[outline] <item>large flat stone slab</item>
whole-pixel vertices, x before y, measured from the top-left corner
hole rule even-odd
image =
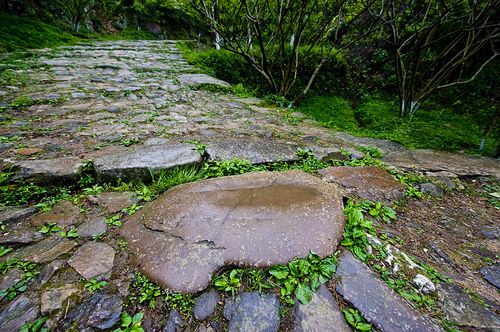
[[[262,294],[256,291],[254,292],[249,292],[237,295],[234,299],[227,299],[224,311],[224,316],[228,321],[227,332],[233,332],[253,331],[258,332],[274,332],[278,331],[280,318],[279,313],[279,302],[276,296],[271,294]]]
[[[295,307],[295,322],[294,332],[321,332],[326,331],[349,332],[352,331],[347,324],[339,307],[333,296],[325,285],[321,285],[317,292],[313,294],[311,301],[307,304],[303,304],[297,301]]]
[[[6,259],[17,258],[23,261],[28,261],[38,263],[43,263],[51,261],[62,255],[67,253],[73,249],[77,244],[73,241],[55,235],[41,241],[26,247],[17,250],[6,256],[2,257],[2,259]]]
[[[479,271],[484,278],[494,286],[499,289],[500,289],[500,264],[498,263],[493,265],[487,266],[483,268]]]
[[[450,172],[459,176],[493,176],[500,177],[500,161],[496,159],[442,151],[428,150],[409,150],[404,152],[387,154],[381,159],[386,163],[406,170],[415,171],[441,172],[442,171]]]
[[[475,301],[461,288],[454,284],[445,284],[440,284],[438,290],[439,300],[439,304],[446,316],[447,320],[456,324],[462,327],[487,331],[496,331],[500,330],[500,318],[486,308],[481,304]]]
[[[254,173],[208,180],[183,185],[173,188],[132,216],[126,218],[120,233],[128,242],[128,247],[134,257],[133,262],[150,278],[164,287],[184,292],[197,292],[207,287],[213,273],[226,264],[263,267],[286,262],[298,256],[306,256],[311,250],[323,257],[334,252],[342,235],[344,224],[341,191],[334,185],[328,184],[313,176],[300,171]]]
[[[154,172],[171,169],[177,166],[181,166],[200,163],[202,159],[199,153],[193,149],[193,145],[189,144],[173,144],[169,145],[159,145],[142,147],[130,152],[125,152],[108,156],[99,157],[94,160],[95,171],[100,179],[109,180],[115,180],[119,178],[135,179],[140,178],[144,179],[150,177],[150,172]]]
[[[221,161],[235,159],[239,159],[248,160],[250,163],[255,164],[270,163],[280,161],[290,162],[291,161],[298,161],[297,150],[298,146],[290,143],[277,141],[261,140],[250,139],[246,140],[228,140],[212,142],[207,145],[206,151],[210,160],[216,160]]]
[[[65,182],[70,182],[77,181],[78,179],[81,168],[84,164],[84,160],[76,157],[63,157],[63,158],[39,160],[28,160],[13,162],[12,165],[19,171],[15,174],[18,178],[29,179],[35,182],[40,183]]]
[[[230,84],[226,82],[205,74],[183,74],[178,77],[178,78],[181,83],[191,86],[196,87],[203,84],[214,85],[224,87],[228,87],[232,86]]]
[[[349,303],[356,307],[367,320],[369,322],[377,328],[387,332],[399,332],[406,331],[410,332],[425,331],[442,331],[442,329],[423,316],[417,311],[411,307],[396,293],[386,284],[381,280],[364,264],[353,256],[350,252],[346,250],[342,253],[337,270],[336,275],[340,279],[336,286],[336,291]]]
[[[384,170],[378,167],[369,166],[365,167],[357,167],[341,166],[322,169],[318,171],[326,181],[340,184],[350,192],[357,194],[359,197],[374,201],[381,201],[385,203],[390,203],[396,200],[404,198],[406,187],[397,181],[388,173]]]
[[[19,331],[22,326],[26,323],[35,320],[39,312],[39,308],[36,302],[23,294],[16,299],[6,305],[0,312],[0,331],[5,332],[15,331]]]
[[[73,256],[68,260],[68,264],[74,268],[81,276],[87,279],[104,275],[110,272],[113,267],[115,251],[110,245],[100,242],[87,242],[79,248]]]

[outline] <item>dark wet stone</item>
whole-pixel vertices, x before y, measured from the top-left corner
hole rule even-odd
[[[296,301],[295,310],[294,331],[299,332],[307,332],[314,331],[318,332],[327,331],[349,332],[351,330],[346,323],[342,313],[335,299],[326,286],[321,285],[317,292],[313,294],[312,299],[309,303],[305,304]]]
[[[29,179],[35,182],[40,183],[69,182],[78,181],[80,170],[84,163],[82,159],[74,157],[62,157],[64,158],[40,160],[29,160],[14,162],[13,166],[19,169],[19,170],[16,176],[20,178]]]
[[[240,159],[247,160],[253,164],[270,163],[280,161],[290,162],[291,161],[298,161],[297,150],[298,146],[294,144],[289,144],[285,142],[249,139],[250,140],[232,140],[216,141],[208,144],[206,150],[210,160],[217,160],[221,161],[235,159]]]
[[[287,262],[298,256],[306,256],[311,250],[323,257],[333,252],[342,236],[344,221],[341,193],[336,186],[330,185],[311,175],[298,171],[254,173],[208,180],[177,186],[167,192],[135,214],[127,218],[119,233],[126,239],[135,264],[151,279],[166,288],[193,293],[205,289],[209,284],[213,273],[226,264],[265,267]]]
[[[101,194],[93,199],[96,203],[104,207],[108,213],[116,213],[134,204],[139,202],[139,199],[136,193],[132,192],[107,192]]]
[[[40,301],[41,301],[41,311],[42,315],[61,308],[65,300],[74,294],[79,292],[79,289],[73,284],[69,284],[56,288],[50,288],[46,290],[42,293]]]
[[[59,236],[55,235],[31,245],[17,250],[6,256],[2,257],[6,259],[17,258],[24,261],[29,261],[37,263],[43,263],[51,261],[64,254],[69,252],[76,246],[75,242]]]
[[[86,279],[90,279],[96,277],[106,275],[110,272],[113,267],[115,251],[110,245],[100,242],[87,242],[79,248],[73,256],[68,260],[68,264],[74,268],[80,275]]]
[[[4,224],[5,225],[18,222],[18,221],[22,221],[27,218],[34,214],[36,212],[36,208],[32,207],[7,207],[7,208],[0,211],[0,222]]]
[[[119,296],[105,293],[97,293],[79,305],[67,314],[64,326],[67,330],[67,328],[76,324],[80,330],[89,327],[100,329],[108,329],[115,325],[119,321],[122,308],[122,301]]]
[[[94,236],[102,234],[106,232],[107,231],[106,218],[102,216],[97,216],[93,218],[84,222],[78,227],[77,231],[80,237],[87,238],[91,238]]]
[[[179,332],[184,331],[185,323],[181,315],[174,309],[170,312],[165,328],[164,326],[163,332]]]
[[[441,263],[441,259],[442,260],[448,264],[453,266],[454,264],[453,262],[446,252],[437,245],[433,243],[430,243],[430,246],[433,250],[439,257],[436,261],[440,263]]]
[[[0,153],[6,151],[15,146],[14,144],[10,143],[0,143]]]
[[[355,258],[350,252],[346,250],[342,254],[339,260],[336,276],[340,279],[336,286],[336,291],[349,303],[359,310],[364,317],[372,324],[376,327],[386,332],[417,331],[441,331],[441,328],[433,323],[407,304],[403,299],[381,280],[363,263]]]
[[[12,268],[2,275],[0,277],[0,290],[8,289],[9,288],[13,286],[19,281],[21,280],[23,276],[23,272],[16,268]]]
[[[447,319],[451,322],[456,323],[460,326],[477,329],[492,331],[500,329],[500,319],[494,314],[488,310],[481,304],[473,300],[465,291],[455,284],[441,283],[438,288],[439,303]]]
[[[391,175],[381,168],[372,166],[358,167],[341,166],[339,167],[333,167],[319,170],[318,172],[323,176],[326,181],[340,184],[349,191],[355,193],[362,198],[374,201],[381,201],[385,203],[391,203],[396,200],[404,198],[406,187],[394,179]]]
[[[198,152],[194,150],[192,144],[174,144],[165,146],[148,146],[140,148],[134,151],[109,156],[99,157],[94,160],[94,166],[97,174],[100,179],[109,180],[115,180],[119,178],[140,178],[144,179],[150,177],[150,172],[154,172],[171,169],[178,166],[182,166],[199,163],[202,159]]]
[[[214,290],[203,294],[198,297],[195,305],[193,311],[194,315],[197,320],[203,320],[208,318],[214,315],[219,301],[220,301],[220,297],[218,292]]]
[[[222,87],[230,87],[230,84],[224,81],[215,78],[205,74],[183,74],[178,77],[178,78],[181,83],[195,87],[204,84],[221,86]]]
[[[492,259],[493,260],[495,260],[497,255],[496,253],[489,250],[485,248],[481,247],[474,247],[470,249],[471,252],[477,255]]]
[[[39,288],[40,287],[42,286],[48,281],[49,281],[56,272],[63,267],[64,263],[65,262],[61,260],[57,260],[52,262],[51,262],[43,267],[40,271],[40,274],[35,278],[35,282]]]
[[[249,293],[243,293],[238,295],[234,298],[227,298],[224,310],[224,316],[228,321],[228,332],[242,331],[269,332],[278,331],[280,319],[279,310],[279,302],[275,295],[269,294],[262,294],[256,291]]]
[[[0,234],[0,244],[9,245],[25,244],[29,244],[37,241],[45,237],[38,230],[25,226],[21,226]]]
[[[37,228],[42,226],[50,222],[53,222],[62,227],[66,227],[71,226],[77,224],[81,222],[84,216],[80,213],[80,208],[68,201],[59,202],[48,212],[38,214],[30,218],[30,223]]]
[[[500,228],[496,226],[481,226],[480,231],[484,238],[492,240],[499,239],[500,237]]]
[[[425,194],[427,194],[435,197],[444,195],[443,194],[443,190],[436,185],[432,183],[428,182],[430,183],[426,183],[420,184],[418,185],[418,189]]]
[[[28,322],[33,321],[37,318],[39,310],[37,303],[33,300],[24,295],[22,295],[17,298],[11,302],[7,304],[0,311],[0,331],[4,332],[19,331],[24,324]]]
[[[500,289],[500,264],[496,264],[485,267],[480,270],[480,272],[485,279],[495,287]]]

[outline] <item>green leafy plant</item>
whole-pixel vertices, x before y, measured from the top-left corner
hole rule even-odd
[[[249,161],[245,160],[237,159],[231,159],[233,160],[217,161],[211,161],[204,164],[203,169],[206,178],[226,176],[241,174],[255,170]]]
[[[393,220],[397,220],[397,216],[395,211],[391,207],[385,206],[380,202],[363,201],[361,204],[362,209],[366,211],[367,210],[369,214],[373,217],[378,220],[382,220],[385,222],[389,223]]]
[[[362,204],[356,204],[350,199],[344,209],[344,214],[346,215],[347,219],[346,225],[344,229],[343,238],[341,244],[352,252],[356,257],[365,262],[367,262],[370,256],[370,254],[366,251],[369,244],[368,238],[366,234],[374,234],[375,230],[373,222],[364,218]]]
[[[136,213],[138,211],[144,206],[140,205],[136,204],[138,203],[134,203],[134,204],[128,207],[121,210],[121,212],[126,214],[128,215],[132,215]]]
[[[59,234],[61,237],[70,238],[78,238],[79,236],[79,235],[76,228],[72,228],[69,230],[61,230],[59,233]]]
[[[150,308],[156,308],[156,299],[160,296],[165,296],[166,294],[164,290],[160,286],[153,282],[148,279],[148,278],[139,272],[136,276],[134,283],[134,287],[137,291],[138,295],[138,298],[134,297],[133,296],[133,300],[137,299],[139,303],[147,302]]]
[[[144,312],[139,312],[132,316],[125,312],[122,312],[121,316],[120,327],[112,331],[115,332],[144,332],[144,329],[142,327],[142,320],[144,316]]]
[[[190,140],[192,141],[188,141],[186,142],[194,145],[194,147],[193,149],[198,152],[202,157],[203,155],[204,157],[207,146],[207,145],[194,140]]]
[[[301,303],[306,304],[311,300],[313,292],[317,291],[321,284],[332,278],[336,270],[336,259],[332,256],[322,259],[316,254],[312,252],[305,258],[297,258],[293,260],[286,265],[277,265],[269,269],[269,274],[272,275],[280,286],[280,293],[283,300],[292,305],[294,302],[291,296],[294,295]]]
[[[368,155],[373,158],[382,158],[383,156],[384,155],[382,151],[377,148],[373,147],[365,146],[359,146],[355,148],[358,150]]]
[[[367,323],[363,316],[360,314],[358,310],[351,308],[347,308],[342,311],[345,318],[348,324],[356,331],[369,331],[373,330],[371,324]]]
[[[219,290],[227,292],[231,292],[233,297],[240,288],[242,284],[242,279],[243,269],[233,269],[229,271],[218,276],[214,278],[212,283],[215,288]]]
[[[13,248],[4,246],[0,246],[0,257],[2,257],[9,253],[13,251]]]
[[[141,143],[142,141],[141,139],[137,138],[132,138],[128,139],[122,139],[120,140],[120,144],[127,147],[132,145]]]
[[[165,299],[169,307],[177,309],[185,317],[190,317],[192,314],[192,310],[195,304],[195,299],[194,295],[190,294],[184,294],[178,293],[172,292],[174,293],[168,293],[165,295]]]
[[[26,291],[28,287],[29,283],[33,278],[39,274],[39,268],[38,264],[31,262],[23,262],[16,258],[14,258],[7,261],[0,262],[0,275],[5,273],[12,268],[16,268],[20,270],[23,274],[22,278],[13,286],[6,289],[0,290],[0,300],[3,300],[5,298],[9,301],[13,300],[18,294]]]
[[[41,227],[39,232],[45,235],[51,235],[57,233],[63,229],[54,222],[50,222]]]
[[[100,281],[95,278],[92,278],[84,285],[85,289],[91,293],[101,289],[107,285],[107,282],[105,281]]]
[[[121,218],[122,216],[121,214],[117,214],[110,217],[106,218],[106,221],[105,221],[108,226],[114,226],[118,227],[122,226]]]
[[[246,269],[244,272],[244,276],[251,291],[252,290],[257,290],[261,292],[265,289],[273,288],[271,287],[275,286],[269,281],[269,275],[266,271],[258,269]]]
[[[39,318],[34,322],[28,322],[23,325],[19,331],[20,332],[50,332],[49,328],[45,327],[44,326],[49,317],[45,316],[40,318]]]

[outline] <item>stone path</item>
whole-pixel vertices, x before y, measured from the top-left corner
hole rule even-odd
[[[133,192],[87,192],[79,201],[62,200],[46,213],[32,206],[4,207],[0,210],[0,245],[13,250],[0,255],[0,331],[17,331],[25,324],[44,318],[44,326],[54,331],[81,331],[113,330],[121,324],[121,313],[145,313],[141,323],[146,331],[350,331],[342,311],[354,307],[375,328],[387,331],[436,331],[446,327],[499,330],[498,268],[500,211],[487,202],[486,189],[499,185],[500,167],[498,160],[425,150],[409,151],[395,143],[333,132],[293,111],[263,107],[260,100],[205,90],[207,84],[227,88],[229,84],[203,74],[183,60],[173,41],[116,41],[32,51],[35,56],[13,64],[0,64],[13,79],[0,78],[0,164],[3,171],[13,171],[16,179],[25,179],[44,185],[76,183],[83,172],[89,172],[87,160],[93,160],[92,170],[101,182],[146,179],[159,170],[200,165],[208,161],[244,159],[255,165],[298,161],[297,148],[310,149],[319,160],[337,159],[355,163],[365,156],[356,146],[377,147],[384,152],[383,162],[392,169],[429,177],[417,187],[430,196],[422,200],[406,199],[399,221],[384,222],[368,209],[364,216],[374,223],[378,235],[371,232],[369,250],[384,246],[385,259],[366,265],[340,245],[346,222],[342,212],[345,197],[357,196],[390,204],[404,200],[407,187],[382,168],[341,166],[322,169],[312,175],[299,171],[254,173],[206,180],[178,186],[149,203]],[[250,287],[247,280],[259,280],[259,273],[251,270],[233,280],[226,271],[227,292],[214,290],[209,281],[232,266],[264,268],[306,256],[311,249],[324,258],[337,251],[337,274],[324,282],[308,303],[283,304],[277,287]],[[409,301],[395,284],[406,275],[420,298]],[[449,284],[436,282],[436,271],[427,269],[420,262],[430,263],[454,280]],[[206,145],[205,153],[201,156],[193,141]]]

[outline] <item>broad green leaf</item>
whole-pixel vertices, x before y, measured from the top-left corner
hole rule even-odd
[[[309,286],[301,283],[299,283],[296,288],[295,291],[295,295],[298,300],[303,304],[307,304],[312,298],[312,293],[313,293]]]
[[[269,272],[270,274],[278,279],[283,279],[287,278],[289,274],[289,270],[287,266],[281,265],[277,265],[273,267],[269,270]]]

